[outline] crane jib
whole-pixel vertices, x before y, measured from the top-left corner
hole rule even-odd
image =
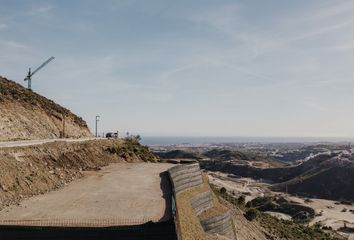
[[[38,71],[46,65],[56,57],[51,56],[53,57],[51,57],[46,61],[42,64],[29,75],[30,76],[32,76]]]
[[[28,89],[31,89],[31,77],[37,72],[51,61],[55,58],[53,56],[51,57],[43,63],[36,69],[32,72],[31,73],[31,68],[29,68],[28,74],[24,80],[24,81],[28,81]]]

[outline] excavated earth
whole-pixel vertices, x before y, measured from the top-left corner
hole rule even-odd
[[[39,139],[57,138],[63,134],[67,137],[72,137],[76,138],[83,137],[91,137],[92,135],[89,130],[85,121],[81,118],[77,116],[67,109],[62,107],[54,102],[36,93],[31,90],[27,89],[16,83],[0,76],[0,141],[18,140]]]
[[[147,152],[146,148],[137,143],[131,141],[121,140],[93,140],[82,142],[56,142],[39,145],[23,147],[0,148],[0,209],[7,206],[19,203],[23,199],[36,195],[45,193],[64,186],[68,183],[83,176],[85,171],[98,170],[102,167],[111,163],[126,162],[153,162],[157,160],[152,153]],[[111,149],[125,149],[120,153],[112,151]]]

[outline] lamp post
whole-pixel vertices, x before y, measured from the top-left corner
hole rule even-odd
[[[98,135],[98,131],[97,133],[98,129],[98,124],[100,116],[98,115],[96,115],[95,121],[96,119],[95,124],[95,136],[97,139]]]

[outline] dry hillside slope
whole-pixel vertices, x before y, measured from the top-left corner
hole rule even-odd
[[[37,139],[58,138],[63,130],[63,115],[65,120],[65,135],[68,137],[80,138],[78,137],[87,137],[92,136],[85,121],[81,118],[77,116],[67,109],[62,107],[54,102],[32,91],[27,89],[16,83],[0,76],[0,141],[17,140]]]

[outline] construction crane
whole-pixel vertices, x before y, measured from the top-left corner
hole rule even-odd
[[[53,60],[54,60],[55,57],[51,56],[53,57],[51,57],[39,66],[37,69],[32,72],[31,73],[31,68],[29,68],[28,74],[24,80],[24,81],[28,81],[28,89],[31,89],[31,81],[32,81],[31,77],[37,72],[50,62]]]

